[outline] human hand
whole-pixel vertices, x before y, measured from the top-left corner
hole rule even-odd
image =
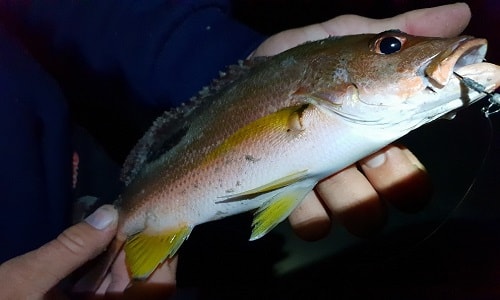
[[[0,299],[41,299],[48,293],[52,295],[61,293],[55,289],[59,282],[85,263],[104,251],[116,233],[117,218],[117,212],[112,206],[108,205],[102,207],[92,214],[86,220],[67,229],[52,241],[35,250],[7,261],[0,265]]]
[[[295,232],[302,238],[308,240],[316,240],[326,235],[331,227],[332,219],[342,224],[351,232],[358,235],[367,235],[379,229],[385,220],[386,210],[381,198],[404,211],[414,211],[423,206],[430,197],[430,184],[424,167],[408,149],[400,146],[389,146],[319,183],[289,218]],[[376,33],[391,29],[399,29],[410,34],[448,37],[460,34],[467,25],[471,16],[469,8],[464,2],[450,5],[412,11],[388,19],[376,20],[353,15],[343,15],[322,23],[285,31],[272,36],[265,41],[254,51],[253,56],[273,55],[307,41],[316,40],[332,36],[363,33]]]
[[[97,210],[82,222],[67,229],[54,240],[35,250],[7,261],[0,265],[0,299],[30,299],[55,298],[60,299],[64,297],[63,292],[57,288],[59,282],[68,276],[78,268],[104,251],[116,234],[118,213],[111,205],[105,205]],[[147,282],[135,285],[124,295],[134,300],[139,292],[143,295],[172,294],[175,283],[174,275],[177,260],[164,264]],[[114,264],[113,268],[104,281],[97,293],[101,295],[105,294],[120,295],[120,299],[124,298],[123,293],[130,281],[124,262],[119,264]],[[125,259],[121,253],[116,260]]]

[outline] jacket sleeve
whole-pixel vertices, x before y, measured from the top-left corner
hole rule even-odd
[[[153,106],[165,107],[178,104],[188,99],[204,85],[208,84],[226,66],[246,57],[263,40],[262,36],[236,21],[230,15],[231,10],[229,1],[213,0],[185,1],[173,0],[168,1],[100,0],[70,1],[65,0],[43,1],[23,1],[11,0],[0,3],[4,19],[10,20],[9,26],[22,35],[28,46],[43,63],[64,81],[69,73],[81,73],[86,76],[92,76],[93,80],[112,77],[126,87],[128,95],[140,102]],[[72,87],[79,84],[71,81]]]
[[[29,251],[54,238],[69,224],[71,208],[71,156],[69,116],[64,97],[55,80],[27,53],[25,49],[0,26],[0,164],[2,172],[0,172],[1,207],[0,216],[0,238],[4,241],[0,250],[0,263],[10,258]]]

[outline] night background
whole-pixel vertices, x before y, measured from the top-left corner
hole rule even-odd
[[[198,226],[180,251],[179,274],[179,299],[367,299],[500,299],[500,208],[498,192],[500,173],[500,115],[491,115],[491,125],[480,111],[487,101],[483,100],[458,114],[454,121],[441,120],[419,129],[399,141],[411,149],[427,168],[434,186],[433,200],[425,209],[415,214],[403,214],[391,208],[388,223],[382,232],[368,239],[354,237],[339,226],[335,227],[326,239],[316,242],[305,242],[294,236],[286,222],[260,240],[248,243],[251,219],[250,214]],[[455,1],[408,0],[378,1],[362,0],[340,1],[290,1],[248,0],[239,2],[236,8],[239,19],[263,33],[270,34],[286,29],[324,21],[341,14],[355,14],[375,18],[384,18],[415,9],[453,3]],[[489,42],[487,61],[500,64],[500,20],[500,1],[493,0],[467,1],[472,11],[472,20],[464,34],[487,38]]]

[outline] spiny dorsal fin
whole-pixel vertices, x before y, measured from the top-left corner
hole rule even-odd
[[[204,89],[212,95],[222,89],[226,87],[235,81],[245,76],[251,69],[260,64],[268,60],[271,57],[255,57],[248,60],[242,60],[238,61],[238,64],[228,66],[226,71],[219,73],[220,77],[218,79],[214,79],[211,85],[208,89]]]
[[[220,72],[220,78],[214,79],[211,85],[200,90],[197,96],[191,98],[189,102],[169,111],[165,111],[161,116],[157,118],[132,150],[126,159],[122,170],[121,179],[127,186],[131,182],[146,164],[153,161],[179,143],[189,128],[192,119],[199,113],[191,114],[194,110],[201,110],[210,103],[214,99],[208,99],[216,96],[218,92],[244,76],[254,67],[267,60],[267,57],[257,57],[249,60],[239,61],[237,65],[230,65],[225,72]]]
[[[145,164],[157,158],[162,150],[166,151],[178,142],[179,138],[182,138],[186,128],[177,122],[180,114],[179,111],[166,111],[152,123],[153,124],[146,132],[129,154],[124,163],[121,176],[121,180],[127,185],[133,180]]]

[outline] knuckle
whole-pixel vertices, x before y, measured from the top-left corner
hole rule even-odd
[[[77,256],[84,254],[86,249],[86,244],[85,240],[78,231],[74,230],[75,231],[66,230],[57,237],[57,241],[59,242],[60,246],[66,250],[70,253]]]

